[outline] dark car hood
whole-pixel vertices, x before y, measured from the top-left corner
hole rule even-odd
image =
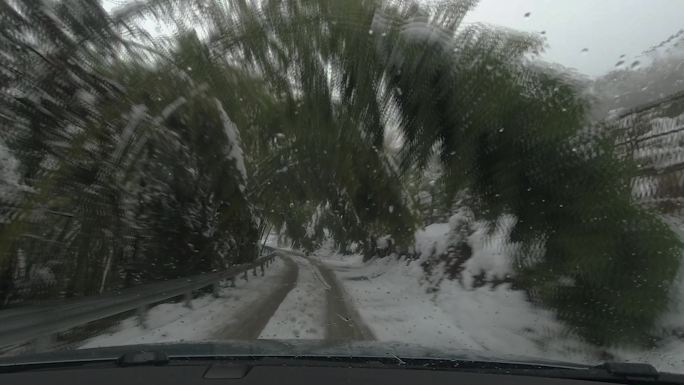
[[[0,366],[23,364],[87,361],[96,360],[113,360],[128,352],[139,351],[163,351],[169,358],[232,357],[312,357],[359,358],[431,359],[509,363],[519,363],[570,368],[584,368],[588,366],[569,363],[518,356],[495,354],[487,352],[459,349],[439,349],[407,343],[367,341],[293,340],[254,340],[252,341],[211,341],[196,343],[166,343],[58,351],[27,355],[23,355],[0,358]]]

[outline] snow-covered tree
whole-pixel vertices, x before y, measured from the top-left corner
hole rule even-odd
[[[254,258],[260,232],[271,225],[284,231],[299,247],[314,248],[322,232],[330,234],[341,249],[357,243],[368,256],[391,243],[399,249],[410,247],[418,209],[402,174],[422,172],[437,158],[440,172],[430,193],[444,212],[465,190],[472,213],[492,222],[504,215],[515,219],[509,239],[522,245],[515,261],[518,283],[536,304],[551,308],[576,333],[595,343],[641,342],[667,304],[682,245],[658,216],[635,203],[629,185],[636,168],[616,156],[613,142],[592,129],[588,104],[574,78],[533,59],[543,47],[538,36],[481,25],[461,25],[474,0],[435,3],[319,0],[246,2],[242,1],[170,0],[140,1],[107,15],[95,1],[0,1],[8,20],[0,28],[2,71],[2,126],[13,133],[7,143],[20,161],[21,182],[32,190],[0,233],[0,271],[7,271],[22,254],[32,261],[59,261],[61,284],[69,295],[89,294],[113,285],[203,271]],[[178,26],[178,37],[160,43],[147,38],[135,21],[150,15]],[[395,154],[384,150],[389,130],[402,134]]]

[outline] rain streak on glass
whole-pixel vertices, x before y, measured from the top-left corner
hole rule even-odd
[[[606,360],[648,363],[659,369],[683,374],[684,248],[684,6],[679,0],[564,0],[308,1],[161,0],[0,0],[0,360],[32,353],[167,342],[181,345],[202,341],[240,341],[258,352],[265,340],[342,341],[363,341],[386,352],[389,341],[428,349],[447,359],[466,349],[531,363],[546,359],[594,365]],[[405,364],[400,347],[395,357]]]

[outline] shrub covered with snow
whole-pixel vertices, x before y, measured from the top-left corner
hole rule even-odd
[[[337,274],[362,316],[378,340],[407,342],[434,347],[465,349],[531,357],[590,363],[612,360],[649,362],[662,370],[682,371],[681,357],[684,352],[684,344],[681,320],[684,315],[684,281],[678,278],[670,308],[656,323],[655,341],[648,350],[638,347],[601,346],[586,340],[558,315],[556,310],[532,301],[529,294],[516,279],[515,255],[521,251],[520,246],[508,241],[513,217],[503,216],[492,226],[460,213],[451,217],[449,223],[435,223],[417,231],[415,237],[416,257],[395,255],[364,262],[360,255],[343,256],[334,254],[334,250],[320,250],[318,254]],[[453,248],[458,242],[470,246],[470,254],[455,262]],[[563,285],[574,285],[569,278]]]
[[[444,279],[457,281],[462,287],[469,289],[486,286],[495,287],[500,284],[512,282],[513,270],[511,264],[512,256],[517,248],[509,240],[511,225],[515,221],[510,217],[503,217],[493,225],[482,221],[475,221],[471,213],[464,210],[451,216],[448,223],[439,223],[430,225],[416,232],[416,256],[425,270],[426,274],[424,279],[431,284],[429,290],[436,291]]]

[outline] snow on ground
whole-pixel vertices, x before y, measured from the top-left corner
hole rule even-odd
[[[299,269],[296,286],[285,298],[260,335],[259,339],[325,339],[326,325],[326,296],[330,286],[321,275],[320,270],[306,258],[290,255],[293,261],[298,265]]]
[[[277,289],[277,285],[286,272],[284,262],[277,257],[273,264],[266,269],[266,275],[254,277],[250,275],[248,283],[241,279],[236,279],[236,287],[226,287],[221,289],[219,297],[215,298],[210,294],[203,295],[192,300],[192,309],[184,306],[184,302],[174,303],[166,303],[155,306],[148,310],[147,319],[147,328],[139,327],[137,317],[131,317],[124,320],[112,330],[105,334],[87,340],[80,348],[90,348],[106,346],[168,342],[199,341],[212,339],[215,333],[235,321],[234,316],[248,310],[251,304],[258,299],[267,296]]]
[[[490,274],[501,276],[507,274],[510,268],[505,257],[511,245],[504,242],[506,232],[512,222],[505,217],[492,235],[487,236],[484,229],[476,226],[475,233],[468,236],[474,252],[466,267],[463,281],[441,279],[437,292],[428,293],[429,282],[425,278],[425,272],[421,264],[426,259],[407,260],[390,257],[363,263],[361,257],[318,253],[322,261],[333,269],[361,316],[378,340],[411,343],[437,348],[452,349],[470,349],[487,352],[592,364],[605,360],[598,349],[564,332],[564,328],[551,312],[532,305],[521,291],[513,290],[506,284],[473,288],[469,277],[485,270]],[[615,349],[606,350],[618,360],[648,362],[662,370],[678,372],[684,371],[684,340],[673,337],[654,351]],[[454,217],[450,224],[433,224],[416,234],[416,250],[423,252],[446,250],[447,240],[455,223]],[[681,324],[681,312],[673,322]]]
[[[278,247],[278,238],[277,234],[273,233],[269,233],[263,238],[261,243],[262,243],[267,246],[274,247]]]
[[[334,267],[355,266],[361,265],[363,262],[363,256],[358,254],[350,255],[342,255],[338,253],[332,240],[331,239],[327,239],[322,242],[321,246],[311,255],[315,258],[323,259],[326,265]]]
[[[384,341],[412,343],[437,348],[458,348],[507,354],[550,358],[543,347],[553,341],[556,359],[573,360],[567,354],[574,347],[566,341],[550,338],[561,326],[553,320],[551,313],[534,307],[526,301],[521,292],[513,291],[506,285],[499,285],[494,291],[487,286],[469,291],[455,281],[443,281],[438,293],[428,294],[420,279],[424,273],[419,261],[404,262],[389,257],[363,265],[334,268],[341,282],[364,320],[378,340]]]
[[[434,223],[416,232],[415,241],[415,250],[424,256],[433,252],[440,254],[446,251],[448,243],[450,227],[448,223]]]

